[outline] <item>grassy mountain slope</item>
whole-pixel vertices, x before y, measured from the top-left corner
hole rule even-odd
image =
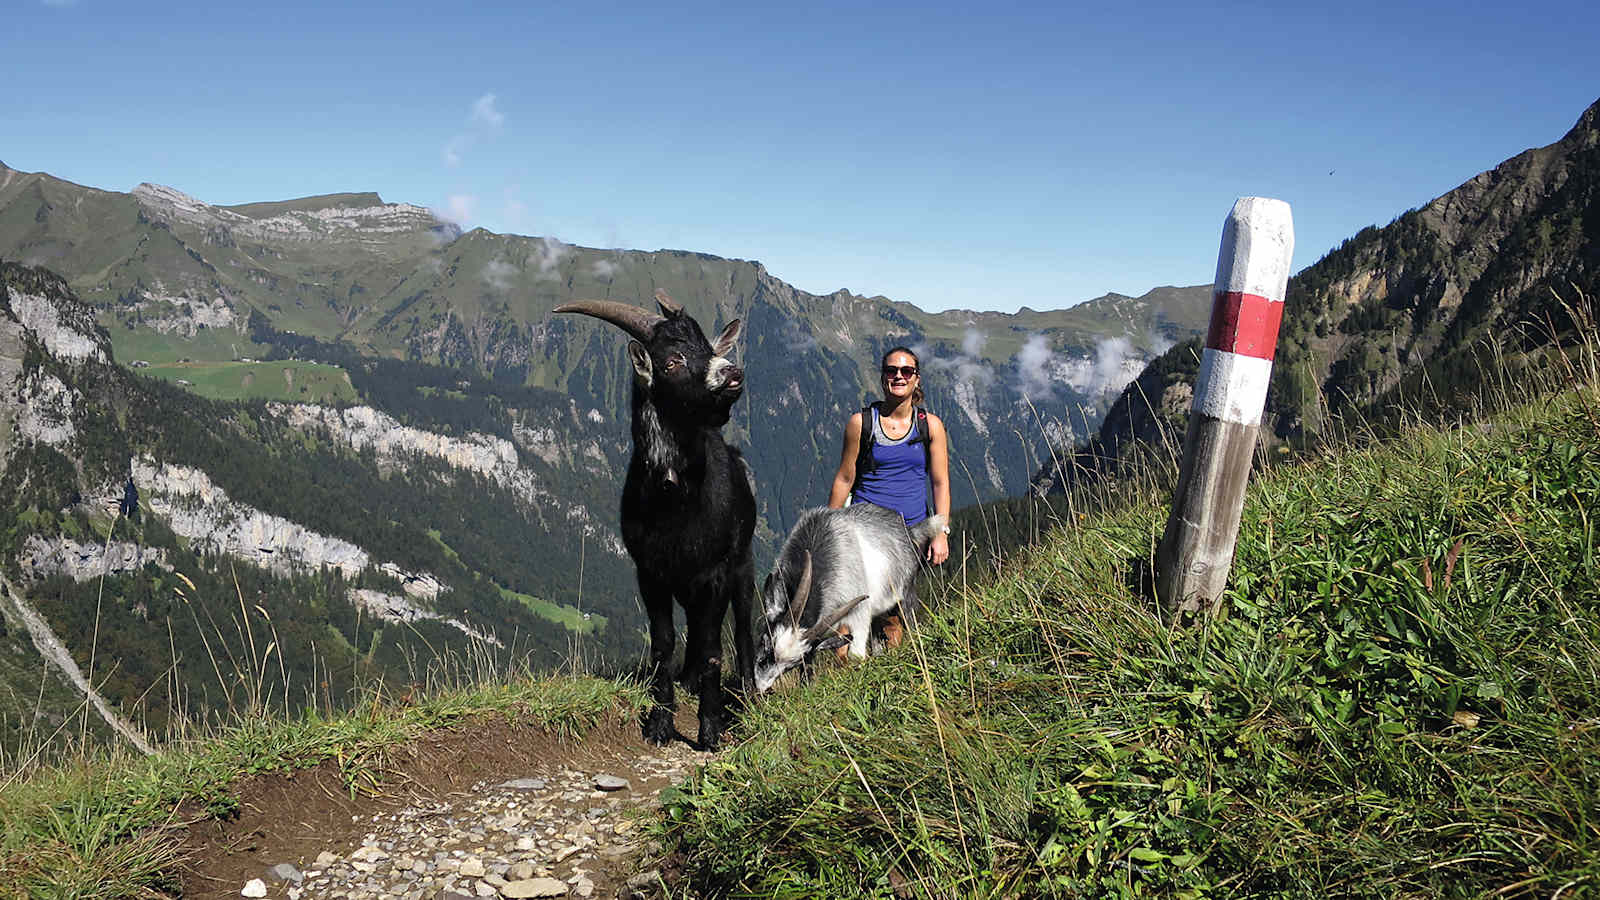
[[[1057,533],[1008,560],[997,577],[943,597],[915,648],[820,678],[756,708],[746,723],[750,736],[668,804],[664,835],[686,860],[689,882],[704,896],[1024,897],[1029,896],[1546,896],[1600,885],[1600,832],[1594,817],[1600,790],[1600,606],[1594,509],[1600,508],[1600,400],[1591,371],[1586,389],[1538,401],[1473,428],[1410,431],[1396,444],[1272,470],[1251,486],[1231,584],[1217,616],[1175,630],[1130,585],[1149,560],[1167,510],[1149,500]]]
[[[681,896],[1031,897],[1036,896],[1579,896],[1600,882],[1594,799],[1600,795],[1600,577],[1592,511],[1600,501],[1600,390],[1591,342],[1574,391],[1545,394],[1469,428],[1414,430],[1392,444],[1274,468],[1251,486],[1232,584],[1215,616],[1175,629],[1129,586],[1147,563],[1166,513],[1158,501],[1137,498],[1013,555],[995,576],[949,583],[902,650],[788,687],[745,713],[738,743],[680,789],[666,792],[659,833],[682,868]],[[234,778],[334,761],[353,790],[381,787],[383,755],[397,744],[476,712],[529,716],[572,729],[638,706],[638,693],[567,679],[460,690],[400,708],[375,702],[356,716],[250,723],[178,754],[39,772],[0,789],[0,874],[39,892],[92,884],[102,897],[134,896],[164,882],[174,808],[228,814]]]

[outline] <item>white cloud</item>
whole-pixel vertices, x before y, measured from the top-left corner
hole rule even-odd
[[[1023,395],[1035,400],[1053,397],[1054,386],[1051,374],[1055,357],[1047,335],[1034,333],[1027,338],[1017,356],[1019,381],[1018,388]]]
[[[496,109],[496,95],[491,92],[484,95],[476,100],[472,106],[469,121],[474,124],[481,124],[493,129],[497,129],[504,125],[505,119],[504,115]]]
[[[558,266],[566,255],[571,252],[571,247],[558,239],[551,237],[537,238],[530,261],[538,266],[538,277],[554,280],[559,280]]]
[[[486,265],[483,271],[484,281],[497,291],[506,292],[513,287],[513,278],[518,271],[516,266],[499,259],[492,259]]]
[[[591,267],[591,271],[598,277],[609,279],[613,277],[620,268],[619,263],[606,259],[599,259],[594,262]]]
[[[975,329],[968,329],[962,340],[962,352],[953,358],[941,358],[934,355],[931,346],[920,343],[912,347],[924,369],[974,388],[986,388],[993,384],[995,375],[991,367],[983,362],[979,356],[987,340],[984,334]]]
[[[1126,373],[1129,366],[1129,356],[1132,350],[1132,343],[1125,337],[1102,339],[1096,346],[1096,358],[1091,382],[1086,392],[1091,396],[1120,391],[1131,379]]]
[[[443,161],[447,167],[454,168],[461,166],[467,151],[479,140],[503,128],[506,118],[496,107],[497,97],[492,91],[480,97],[471,104],[467,119],[468,131],[453,136],[446,143],[442,151]]]
[[[448,197],[444,208],[432,210],[435,216],[441,219],[455,224],[464,228],[468,227],[468,223],[476,216],[477,198],[471,195],[457,194]]]

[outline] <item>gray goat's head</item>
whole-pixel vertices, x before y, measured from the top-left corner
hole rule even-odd
[[[740,319],[730,321],[714,343],[707,341],[699,325],[664,290],[654,292],[661,314],[628,304],[606,300],[577,301],[556,307],[554,312],[584,314],[607,321],[628,333],[633,338],[627,346],[637,385],[665,419],[694,425],[719,427],[728,421],[730,408],[743,392],[744,372],[727,358],[740,331]]]
[[[804,551],[802,568],[791,588],[782,570],[769,574],[762,587],[762,602],[765,621],[756,638],[755,675],[757,693],[764,693],[787,671],[802,662],[814,652],[843,646],[849,639],[834,633],[833,629],[868,597],[864,594],[834,609],[820,609],[816,620],[808,625],[803,622],[813,580],[812,559],[809,551]]]

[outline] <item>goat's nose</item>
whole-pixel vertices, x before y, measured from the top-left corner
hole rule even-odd
[[[742,368],[734,367],[728,371],[725,382],[725,386],[729,388],[738,388],[742,386],[744,374]]]

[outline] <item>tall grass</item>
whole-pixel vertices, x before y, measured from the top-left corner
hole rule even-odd
[[[577,736],[606,720],[631,721],[644,704],[643,690],[630,682],[563,676],[483,683],[471,688],[412,696],[403,703],[376,695],[359,713],[325,717],[313,710],[294,720],[268,717],[244,719],[201,740],[167,747],[155,756],[137,757],[120,750],[103,750],[57,766],[37,769],[0,787],[0,896],[111,898],[156,896],[174,869],[180,815],[230,815],[238,808],[233,789],[240,777],[333,764],[351,795],[380,793],[387,789],[390,752],[424,733],[488,714],[511,715],[563,736]]]
[[[143,757],[97,733],[87,702],[55,732],[38,734],[0,770],[0,897],[113,898],[171,896],[180,816],[230,815],[238,808],[233,786],[246,776],[333,763],[351,795],[384,791],[390,750],[424,733],[490,713],[517,717],[563,736],[578,736],[604,720],[631,721],[644,704],[644,693],[633,680],[595,678],[575,659],[566,675],[540,675],[528,670],[515,635],[505,642],[490,634],[461,648],[434,648],[406,657],[409,686],[397,691],[377,677],[358,682],[352,696],[337,699],[327,692],[327,679],[293,686],[283,665],[276,629],[265,609],[248,606],[236,586],[229,631],[212,620],[208,629],[195,622],[206,641],[206,662],[227,705],[221,715],[192,711],[181,701],[157,753]],[[301,703],[291,703],[294,690],[306,694]],[[191,593],[195,584],[179,575]]]
[[[668,800],[663,836],[685,863],[685,895],[945,897],[1156,896],[1568,897],[1600,891],[1600,598],[1596,513],[1600,508],[1600,397],[1592,319],[1587,331],[1532,366],[1479,403],[1489,419],[1456,427],[1411,426],[1381,445],[1356,431],[1344,449],[1272,467],[1255,480],[1248,497],[1231,583],[1216,613],[1188,626],[1172,626],[1141,588],[1166,517],[1165,496],[1113,503],[1015,553],[997,573],[949,589],[908,649],[786,691],[746,715],[746,740]]]

